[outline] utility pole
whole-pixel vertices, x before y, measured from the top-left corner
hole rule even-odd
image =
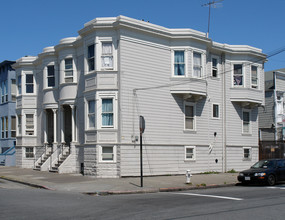
[[[209,1],[208,3],[202,5],[202,7],[207,7],[208,5],[209,9],[208,22],[208,30],[206,36],[208,39],[209,37],[210,23],[211,8],[212,6],[215,7],[216,7],[216,3],[222,2],[224,0],[216,0],[218,1],[211,0],[213,1]]]

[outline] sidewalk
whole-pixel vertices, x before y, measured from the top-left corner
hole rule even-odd
[[[186,175],[169,176],[165,176],[143,177],[143,187],[140,187],[140,177],[116,178],[112,178],[102,179],[89,176],[83,176],[79,174],[60,174],[41,171],[37,171],[30,169],[26,169],[15,167],[0,167],[0,178],[30,185],[35,187],[53,190],[64,191],[68,191],[100,195],[102,195],[136,193],[164,192],[167,191],[177,191],[201,188],[219,187],[235,185],[237,182],[237,173],[202,174],[194,174],[191,178],[191,184],[186,184]]]

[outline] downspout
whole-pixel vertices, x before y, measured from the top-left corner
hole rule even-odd
[[[222,54],[221,57],[223,72],[222,70],[223,78],[223,102],[224,100],[223,107],[223,133],[222,156],[222,172],[226,172],[227,166],[226,162],[227,164],[226,146],[226,137],[227,139],[226,132],[226,97],[226,77],[225,73],[226,71],[225,54]]]
[[[276,90],[276,72],[273,72],[273,76],[274,90],[273,96],[275,97],[273,97],[274,101],[274,133],[275,145],[277,142],[277,124],[276,120],[277,114],[277,108],[276,97],[277,99]]]

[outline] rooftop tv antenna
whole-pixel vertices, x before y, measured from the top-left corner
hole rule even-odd
[[[210,23],[211,7],[216,8],[221,6],[223,4],[219,2],[221,2],[224,0],[212,0],[211,2],[211,0],[207,3],[202,5],[202,7],[207,7],[208,5],[209,9],[208,22],[208,30],[206,36],[208,39],[209,37]]]

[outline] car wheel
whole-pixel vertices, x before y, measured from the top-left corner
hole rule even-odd
[[[270,174],[268,177],[267,181],[268,185],[273,186],[275,185],[276,181],[276,179],[274,175]]]

